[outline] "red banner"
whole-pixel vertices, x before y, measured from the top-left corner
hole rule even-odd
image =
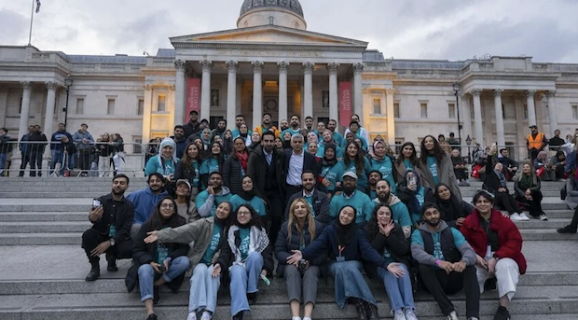
[[[186,112],[187,122],[189,113],[194,110],[195,111],[200,112],[200,93],[201,83],[200,78],[187,78],[187,93],[186,108]]]
[[[339,121],[340,125],[344,127],[348,127],[352,113],[352,102],[351,104],[352,83],[343,81],[339,83]]]

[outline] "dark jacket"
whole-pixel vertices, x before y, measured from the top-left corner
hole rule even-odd
[[[220,254],[217,263],[221,266],[222,274],[226,270],[228,270],[235,260],[234,254],[226,238],[222,245]],[[267,271],[267,276],[270,277],[273,275],[274,263],[272,255],[272,248],[273,244],[269,244],[261,254],[263,258],[263,267],[262,269]],[[241,245],[241,240],[239,234],[239,230],[234,232],[235,241],[234,241],[237,248]]]
[[[329,214],[329,200],[326,193],[314,189],[312,197],[313,197],[313,209],[315,213],[315,220],[325,225],[326,225],[332,220]],[[284,221],[288,220],[289,216],[289,210],[292,203],[295,199],[303,197],[303,192],[301,191],[295,194],[294,194],[288,199],[286,209],[285,207]]]
[[[300,250],[301,246],[300,244],[301,236],[295,224],[293,226],[291,230],[292,236],[290,242],[288,239],[288,220],[282,224],[282,225],[275,244],[275,256],[278,261],[277,275],[281,277],[284,273],[284,269],[287,264],[286,262],[288,257],[292,255],[292,250]],[[310,265],[315,266],[323,266],[327,257],[327,253],[322,253],[309,261]],[[304,245],[307,246],[311,244],[311,236],[308,229],[308,223],[306,222],[303,227],[303,237]],[[315,237],[319,237],[321,234],[323,229],[323,225],[317,221],[315,221]]]
[[[494,168],[495,162],[494,157],[488,156],[486,164],[486,174],[482,188],[492,193],[492,194],[496,194],[499,188],[502,188],[498,175],[494,172]],[[507,193],[509,193],[506,185],[505,188]]]
[[[197,121],[197,123],[193,125],[192,125],[190,121],[189,122],[183,125],[184,129],[184,137],[188,138],[190,136],[194,134],[196,134],[200,132],[200,121]]]
[[[93,223],[92,227],[102,234],[109,234],[109,226],[114,223],[116,230],[115,242],[119,243],[130,238],[130,232],[134,217],[134,204],[124,196],[119,205],[112,200],[112,193],[107,195],[102,196],[98,199],[102,206],[104,211],[101,219]],[[110,221],[112,217],[115,221]]]
[[[404,264],[409,268],[409,262],[410,246],[409,239],[405,238],[403,231],[400,225],[396,224],[388,237],[378,232],[372,238],[368,229],[368,224],[366,224],[364,228],[372,247],[383,257],[385,249],[389,252],[392,258],[396,261]],[[377,271],[378,266],[376,264],[369,262],[364,262],[364,268],[369,277],[374,279],[378,278]]]
[[[7,154],[11,152],[12,150],[12,143],[10,140],[10,136],[6,135],[2,135],[4,136],[0,136],[0,154]]]
[[[315,174],[315,180],[319,174],[317,161],[315,156],[303,150],[304,155],[303,164],[303,171],[311,171]],[[285,154],[284,168],[284,172],[286,175],[289,171],[289,167],[291,158],[293,154],[293,150],[289,149],[290,150],[284,150]]]
[[[237,194],[242,191],[242,182],[243,176],[241,163],[235,155],[231,155],[224,161],[222,170],[223,180],[223,185],[229,188],[232,195]]]
[[[34,153],[35,152],[43,153],[47,145],[47,137],[41,132],[34,132],[29,135],[28,139],[30,151]]]
[[[110,143],[110,140],[105,140],[107,141],[101,141],[96,144],[97,151],[100,157],[110,157],[113,151],[113,147]]]
[[[67,141],[66,143],[62,141],[60,142],[61,146],[60,149],[66,152],[70,155],[72,155],[76,153],[77,149],[75,145],[72,141],[72,140]]]
[[[265,191],[267,170],[267,161],[262,146],[260,146],[251,151],[248,163],[248,174],[251,178],[255,186],[261,195],[265,196],[270,190]],[[275,167],[276,181],[279,191],[283,190],[283,186],[285,185],[285,177],[283,169],[284,161],[284,154],[280,152],[274,146],[273,151],[273,156],[272,163]]]
[[[51,136],[51,140],[50,149],[52,150],[63,151],[62,146],[60,142],[61,142],[62,136],[67,136],[70,142],[71,141],[73,140],[72,135],[66,131],[57,131]]]
[[[525,195],[525,191],[527,190],[523,190],[520,188],[519,181],[520,176],[518,179],[516,179],[514,184],[515,194],[518,197],[524,197]],[[536,179],[536,183],[529,189],[532,191],[540,191],[541,189],[541,179],[537,176],[534,178]]]
[[[191,170],[184,167],[184,161],[180,161],[176,163],[175,167],[175,171],[173,179],[176,181],[180,179],[186,179],[190,183],[192,187],[200,187],[200,175],[198,178],[196,175],[195,169],[191,166]],[[194,185],[193,182],[195,178],[199,180],[199,185]],[[201,161],[198,161],[199,175],[201,174],[200,173]]]

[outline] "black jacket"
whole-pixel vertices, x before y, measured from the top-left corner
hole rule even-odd
[[[248,162],[248,174],[251,178],[255,186],[261,195],[265,196],[267,193],[265,189],[266,184],[267,166],[267,161],[262,146],[259,146],[251,151]],[[275,166],[276,172],[276,180],[279,191],[284,189],[285,182],[284,167],[284,154],[275,147],[273,149],[273,158],[272,162]]]
[[[303,162],[303,168],[302,172],[305,171],[312,171],[314,174],[316,180],[319,174],[317,161],[315,156],[303,150],[304,157]],[[285,154],[284,169],[284,174],[288,174],[289,170],[290,162],[294,150],[290,149],[288,150],[284,150]]]
[[[282,224],[282,225],[275,244],[275,256],[278,261],[277,272],[278,277],[284,275],[284,269],[287,264],[287,258],[293,254],[292,250],[301,250],[301,236],[295,225],[291,228],[291,240],[288,239],[288,220]],[[308,262],[313,266],[324,266],[328,255],[324,252]],[[303,228],[303,237],[304,245],[307,246],[311,243],[311,235],[308,229],[309,225],[306,221]],[[321,234],[323,229],[323,225],[317,221],[315,221],[315,237],[319,237]]]
[[[225,238],[222,244],[221,249],[217,263],[221,266],[222,273],[229,269],[229,268],[233,263],[235,258],[230,246],[227,240],[227,234],[225,234]],[[267,247],[261,254],[263,258],[263,267],[262,269],[267,271],[267,277],[272,277],[273,275],[274,263],[272,255],[272,250],[273,244],[270,243]],[[234,234],[236,247],[240,247],[241,241],[239,234],[239,229]]]
[[[242,191],[242,180],[243,178],[241,162],[233,154],[227,158],[223,164],[222,172],[223,180],[223,185],[229,188],[231,194],[235,195]],[[249,167],[248,163],[246,167]]]
[[[313,209],[315,212],[315,220],[325,225],[327,225],[332,220],[329,215],[329,200],[326,193],[314,189],[312,197],[313,197]],[[301,191],[292,195],[288,200],[287,205],[285,209],[284,220],[287,221],[289,217],[289,210],[292,203],[295,199],[303,197],[303,192]]]
[[[134,204],[124,196],[120,202],[113,201],[111,192],[109,195],[102,196],[98,199],[103,207],[104,212],[100,220],[94,222],[92,227],[102,234],[109,234],[109,225],[114,224],[116,229],[116,235],[114,238],[117,244],[130,238],[130,232],[134,217]]]
[[[371,239],[368,228],[368,224],[365,224],[364,230],[372,247],[373,247],[382,257],[386,248],[392,258],[398,262],[406,265],[409,270],[410,252],[410,246],[409,239],[405,238],[403,231],[400,225],[396,224],[388,237],[386,237],[378,231]],[[378,278],[377,273],[378,265],[370,262],[364,261],[364,268],[369,277],[374,279]]]
[[[200,176],[196,177],[196,173],[194,168],[191,165],[191,169],[184,168],[183,161],[180,161],[176,163],[175,167],[175,171],[173,179],[174,180],[176,181],[180,179],[186,179],[190,183],[192,187],[201,187],[198,185],[194,185],[193,182],[195,178],[199,179],[199,184],[201,180]],[[199,171],[201,166],[201,161],[198,161],[198,165]]]
[[[486,166],[486,174],[482,188],[488,191],[493,194],[497,193],[499,188],[501,188],[500,180],[498,176],[494,171],[494,158],[488,155]],[[506,193],[510,193],[506,185]]]
[[[196,134],[200,132],[200,123],[199,121],[194,125],[193,125],[189,122],[183,125],[184,129],[184,137],[188,138],[190,136],[194,134]]]
[[[28,139],[29,145],[31,152],[38,152],[43,153],[47,145],[47,138],[43,133],[39,132],[38,133],[34,132],[29,135]]]

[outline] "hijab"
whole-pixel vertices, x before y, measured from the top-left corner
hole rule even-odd
[[[204,145],[207,146],[209,146],[211,143],[211,130],[209,128],[205,128],[202,132],[200,136],[201,140],[202,140]],[[209,139],[205,139],[204,136],[205,136],[204,134],[207,130],[209,133]]]
[[[338,245],[344,247],[349,245],[355,237],[358,227],[356,220],[357,211],[354,207],[350,206],[345,206],[340,209],[339,213],[345,207],[353,208],[354,216],[351,222],[347,225],[342,225],[338,216],[334,223],[335,233],[336,231],[336,237]]]
[[[223,136],[222,149],[223,153],[228,155],[229,154],[232,152],[233,148],[233,141],[232,136],[229,138],[225,138],[226,134],[226,132]],[[227,131],[229,131],[228,129]]]
[[[440,183],[435,189],[434,197],[436,198],[437,206],[440,211],[442,220],[448,221],[455,220],[460,217],[462,217],[462,206],[460,201],[451,191],[450,187],[445,184]],[[438,191],[441,186],[445,186],[450,192],[450,198],[446,200],[441,199]]]
[[[162,154],[162,149],[167,146],[171,146],[173,149],[173,154],[171,157],[172,162],[175,164],[177,163],[176,150],[176,144],[173,139],[169,138],[164,138],[160,144],[158,154],[157,156],[159,165],[160,164],[162,164],[164,160],[163,161]]]
[[[324,155],[322,160],[322,164],[324,167],[327,166],[334,166],[337,162],[336,146],[333,144],[327,144],[325,145],[324,146]],[[327,156],[325,156],[328,149],[332,149],[334,153],[334,155],[333,159],[330,160],[325,157]]]

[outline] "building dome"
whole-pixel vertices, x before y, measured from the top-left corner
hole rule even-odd
[[[237,23],[238,28],[243,28],[264,25],[277,25],[292,28],[305,30],[306,28],[303,11],[300,2],[297,0],[244,0]]]

